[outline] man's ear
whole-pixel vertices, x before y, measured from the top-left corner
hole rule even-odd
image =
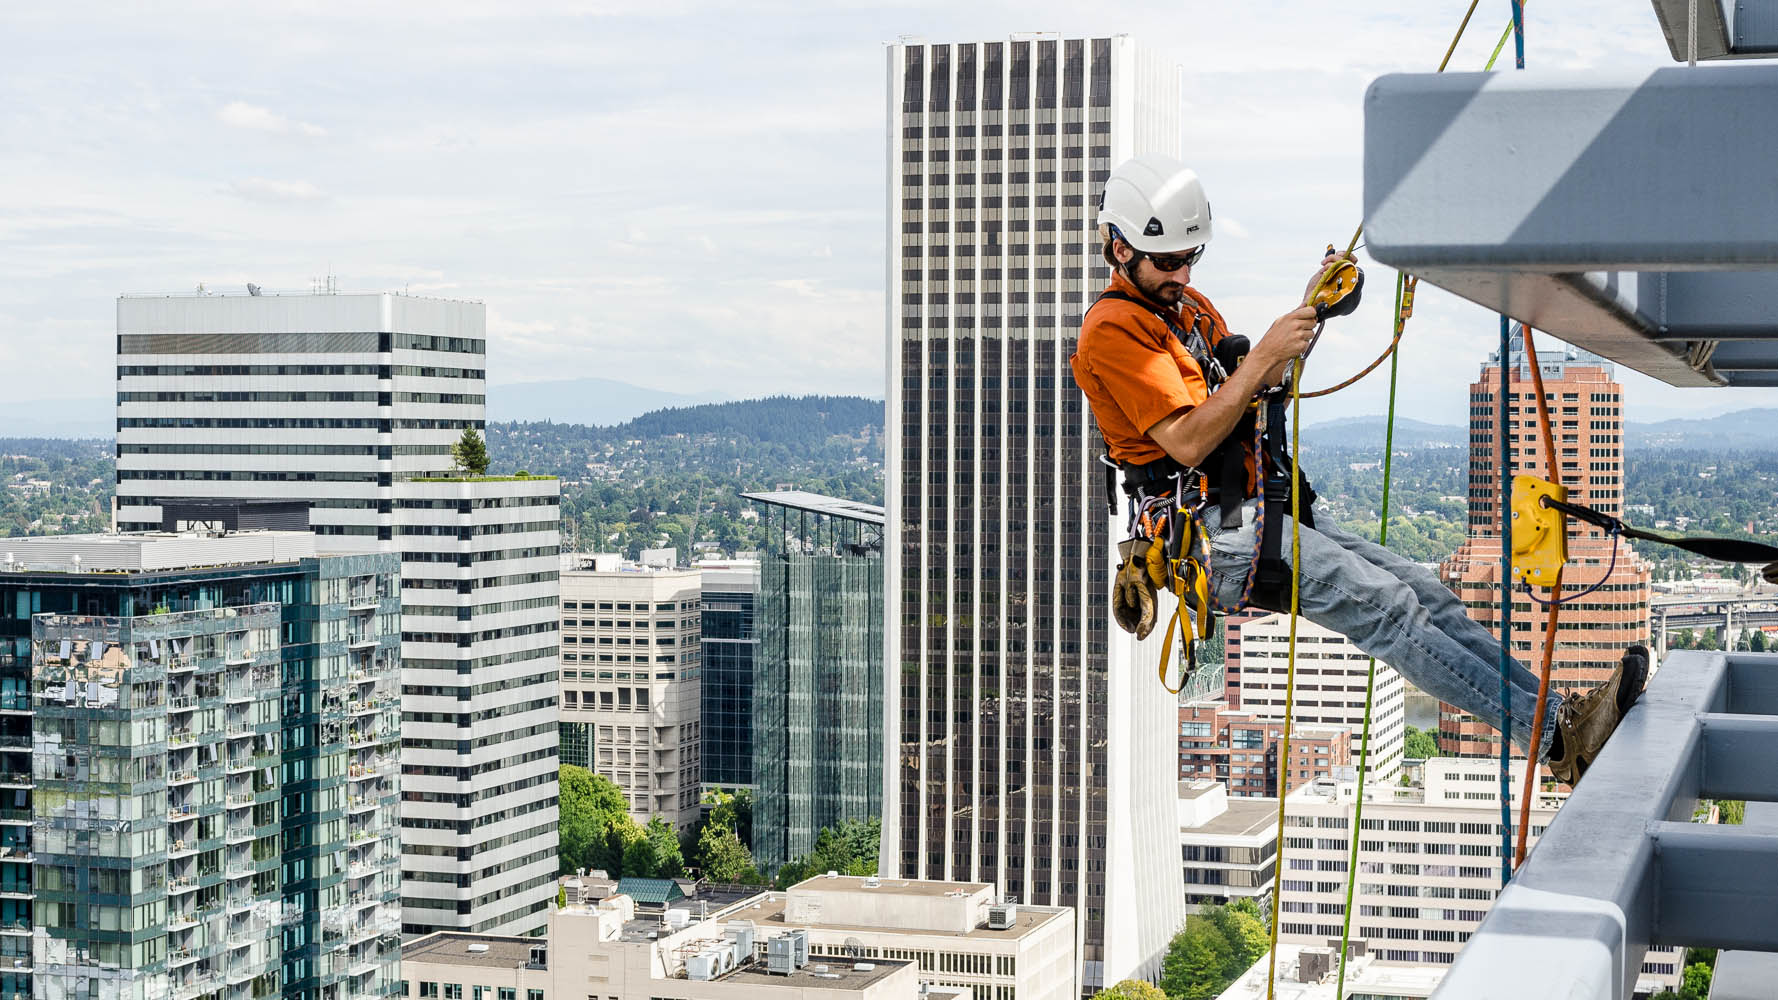
[[[1128,264],[1134,258],[1134,251],[1127,243],[1121,240],[1113,240],[1113,254],[1120,264]]]

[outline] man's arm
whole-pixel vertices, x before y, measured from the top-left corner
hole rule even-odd
[[[1315,315],[1313,307],[1304,306],[1277,319],[1225,384],[1200,405],[1177,409],[1147,429],[1146,434],[1178,462],[1187,467],[1198,467],[1234,428],[1249,403],[1262,390],[1279,383],[1290,364],[1306,350],[1313,333]]]

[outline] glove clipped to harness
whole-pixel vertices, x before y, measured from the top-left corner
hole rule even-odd
[[[1112,587],[1111,602],[1112,615],[1119,627],[1141,639],[1145,638],[1154,630],[1157,614],[1156,586],[1150,578],[1144,553],[1132,550],[1129,557],[1123,561]]]

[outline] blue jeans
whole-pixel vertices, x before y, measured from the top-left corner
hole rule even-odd
[[[1462,602],[1429,571],[1389,550],[1329,525],[1300,530],[1301,557],[1300,613],[1312,622],[1345,636],[1364,652],[1389,665],[1425,693],[1456,706],[1499,729],[1501,718],[1499,665],[1501,646],[1492,633],[1469,617]],[[1236,606],[1252,559],[1257,501],[1249,500],[1244,506],[1242,528],[1223,530],[1214,506],[1203,521],[1211,537],[1211,582],[1217,599],[1224,607]],[[1509,658],[1513,742],[1528,747],[1539,679],[1515,658]],[[1550,691],[1539,758],[1548,756],[1560,694]],[[1288,565],[1291,557],[1291,518],[1282,519],[1281,555]]]

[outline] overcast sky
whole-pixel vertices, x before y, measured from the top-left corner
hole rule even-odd
[[[344,290],[393,290],[481,299],[488,304],[490,380],[498,384],[596,375],[663,390],[730,394],[883,393],[884,42],[904,34],[945,41],[1003,38],[1011,32],[1132,33],[1182,65],[1187,149],[1217,207],[1218,239],[1194,278],[1239,329],[1255,334],[1295,300],[1321,245],[1347,239],[1360,213],[1361,94],[1378,73],[1432,68],[1466,5],[1460,0],[1377,2],[1061,2],[587,3],[311,3],[290,14],[258,13],[251,4],[169,2],[147,5],[5,4],[0,14],[0,256],[0,356],[16,397],[101,396],[111,388],[115,296],[121,292],[189,292],[197,286],[301,288],[330,271]],[[1533,69],[1641,68],[1671,64],[1646,0],[1571,0],[1528,6],[1528,60]],[[1425,291],[1403,352],[1410,370],[1402,410],[1427,420],[1461,422],[1466,386],[1498,331],[1490,313]],[[1388,271],[1375,267],[1369,307],[1328,334],[1307,381],[1343,375],[1385,342]],[[1632,420],[1778,404],[1778,392],[1673,390],[1627,375]],[[1479,68],[1508,15],[1507,0],[1487,0],[1452,68]],[[1382,379],[1310,408],[1311,419],[1382,411]]]

